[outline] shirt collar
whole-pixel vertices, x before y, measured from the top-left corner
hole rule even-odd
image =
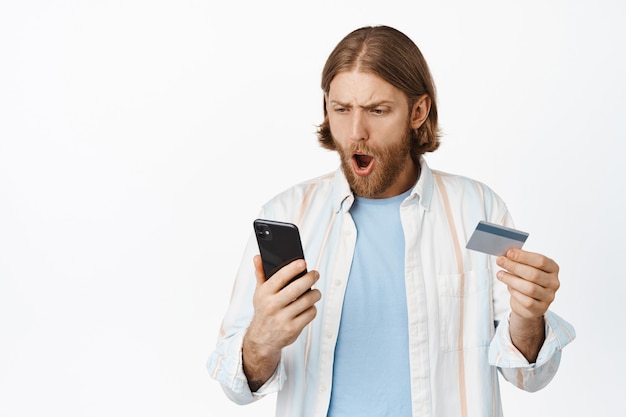
[[[434,188],[434,180],[433,173],[422,155],[420,159],[421,172],[417,182],[413,190],[412,195],[416,195],[419,200],[421,206],[426,210],[430,209]]]
[[[340,167],[334,172],[333,185],[333,209],[335,213],[339,212],[341,209],[345,212],[349,211],[354,201],[354,196],[346,179]]]
[[[420,176],[411,193],[405,201],[416,199],[425,210],[429,210],[432,198],[434,187],[434,179],[432,171],[429,167],[424,158],[420,156],[420,161],[421,169]],[[334,172],[333,185],[333,198],[332,205],[335,212],[342,210],[345,212],[349,211],[354,201],[354,196],[346,179],[340,167]]]

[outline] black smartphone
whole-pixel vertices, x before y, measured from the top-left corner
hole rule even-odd
[[[266,279],[269,279],[273,274],[286,265],[297,259],[305,259],[299,232],[297,226],[291,223],[262,219],[256,219],[254,222],[254,228],[260,254],[262,259],[263,267]],[[299,278],[307,272],[306,270],[293,279]]]

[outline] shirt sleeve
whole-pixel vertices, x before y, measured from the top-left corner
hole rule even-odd
[[[219,382],[227,397],[237,404],[244,405],[255,401],[267,395],[281,390],[284,384],[285,378],[285,373],[282,359],[272,377],[256,392],[251,392],[248,383],[246,375],[244,374],[242,360],[242,343],[245,332],[241,332],[228,339],[218,341],[217,349],[211,353],[207,362],[207,366],[212,378]]]
[[[252,300],[256,284],[252,259],[258,251],[254,235],[251,234],[235,281],[229,306],[223,320],[217,339],[216,348],[209,356],[206,365],[211,377],[220,383],[227,396],[234,402],[238,404],[248,404],[266,395],[281,390],[285,382],[285,371],[282,359],[273,375],[257,392],[251,392],[243,368],[242,351],[243,339],[253,315],[253,307]]]
[[[505,379],[525,391],[534,392],[540,390],[550,382],[556,373],[560,363],[562,349],[576,337],[574,327],[553,312],[549,311],[544,315],[545,323],[545,340],[538,355],[536,362],[531,364],[513,344],[510,337],[508,320],[502,320],[497,326],[495,335],[490,345],[489,354],[489,361],[492,366],[497,366]]]

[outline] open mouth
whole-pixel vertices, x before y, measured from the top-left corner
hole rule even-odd
[[[355,154],[354,157],[356,161],[358,167],[362,169],[366,169],[369,166],[373,159],[371,156],[362,154]]]
[[[355,171],[358,175],[369,175],[373,168],[374,157],[369,155],[359,153],[355,153],[353,156],[353,164]]]

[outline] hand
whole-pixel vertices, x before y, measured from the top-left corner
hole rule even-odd
[[[309,324],[315,317],[317,312],[315,303],[321,299],[321,292],[316,289],[310,289],[319,278],[319,272],[311,271],[287,285],[293,278],[306,269],[306,264],[304,260],[297,260],[287,265],[278,271],[267,281],[265,277],[260,256],[256,254],[254,258],[255,274],[257,283],[253,299],[254,315],[243,341],[243,360],[244,372],[248,379],[248,383],[252,391],[258,390],[271,376],[275,370],[280,358],[281,349],[295,341],[305,326]]]
[[[505,270],[497,271],[497,278],[507,285],[510,295],[511,314],[509,321],[509,330],[512,342],[530,363],[534,363],[545,338],[545,325],[543,317],[553,300],[560,285],[558,277],[559,267],[557,263],[543,255],[529,252],[518,249],[510,249],[505,256],[498,257],[496,263]]]
[[[275,273],[269,281],[265,279],[260,256],[256,255],[254,259],[257,286],[253,298],[254,316],[248,331],[249,338],[254,340],[256,344],[263,346],[268,350],[279,350],[294,342],[304,327],[313,320],[316,315],[316,308],[314,304],[321,299],[321,292],[316,289],[310,290],[313,285],[319,278],[319,272],[311,271],[287,286],[287,283],[306,268],[305,260],[294,261]]]
[[[505,256],[498,257],[497,264],[505,270],[497,272],[497,277],[508,286],[511,297],[511,308],[513,312],[525,319],[536,319],[543,316],[553,301],[560,284],[558,277],[559,265],[551,259],[543,255],[518,249],[510,249]]]

